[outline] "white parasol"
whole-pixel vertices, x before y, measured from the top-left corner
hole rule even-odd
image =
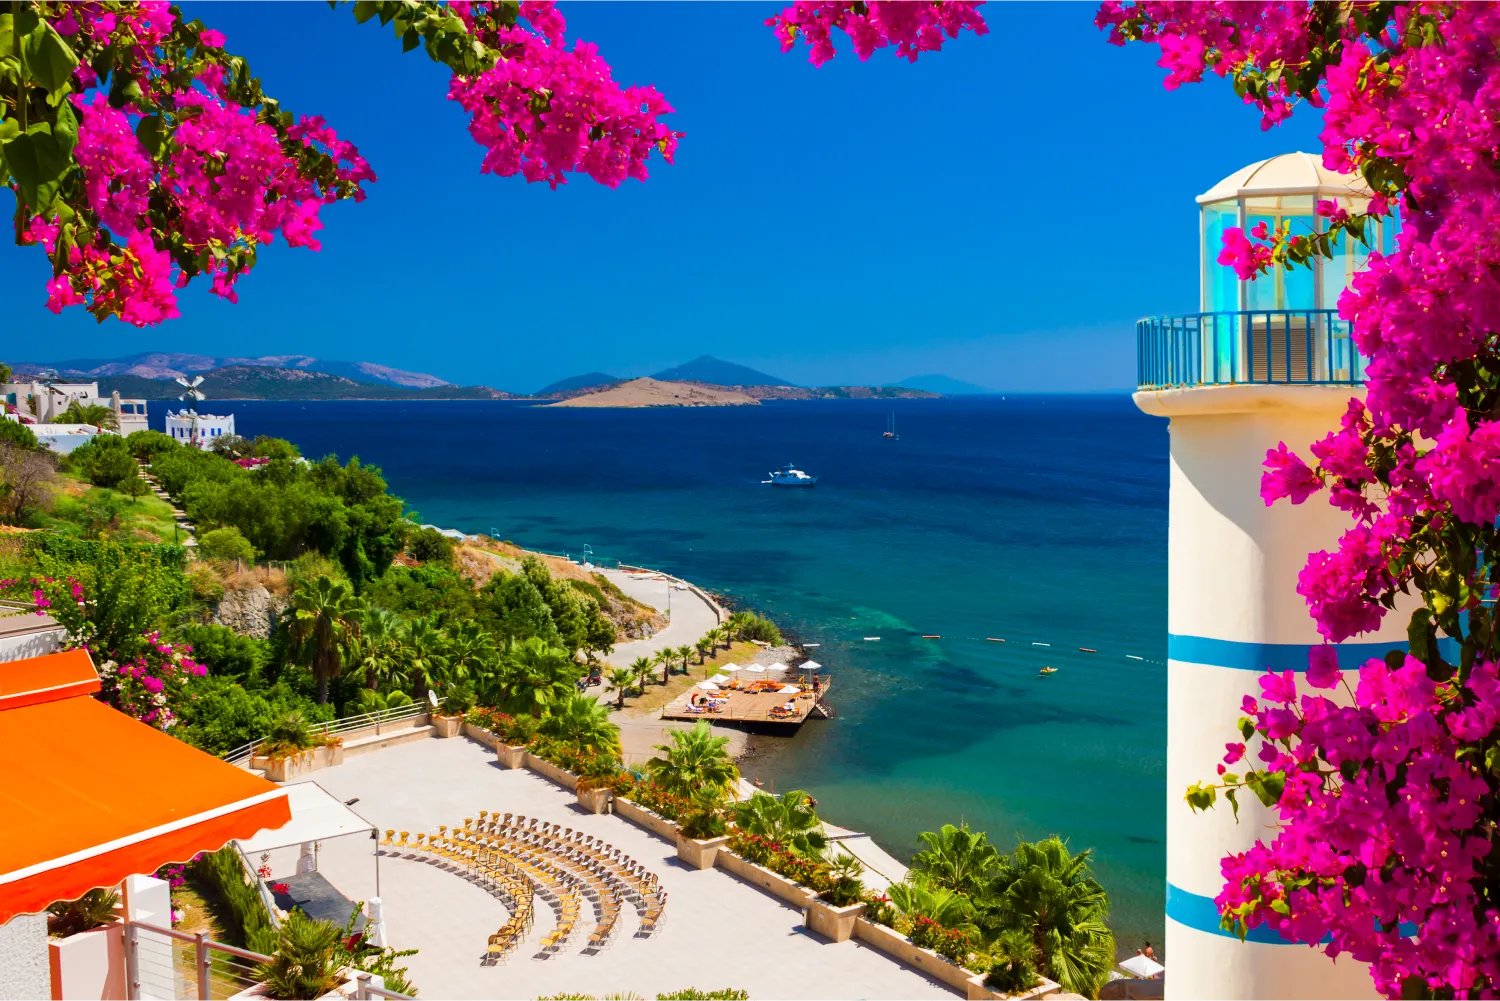
[[[720,689],[718,684],[711,680],[705,680],[696,685],[697,688],[707,691],[719,691]]]
[[[797,670],[813,672],[821,670],[822,665],[817,662],[812,660],[808,660],[799,666]]]
[[[1120,967],[1141,978],[1150,979],[1165,971],[1165,967],[1143,954],[1139,954],[1119,963]]]
[[[777,692],[780,694],[798,694],[801,690],[797,687],[792,685],[785,685]]]
[[[749,673],[765,673],[766,669],[763,665],[757,664],[753,664],[743,669]]]
[[[729,676],[721,673],[708,680],[716,685],[731,680]]]

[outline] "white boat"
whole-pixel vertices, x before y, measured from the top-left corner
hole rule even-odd
[[[889,440],[894,440],[899,439],[895,426],[895,415],[893,410],[889,415],[888,428],[884,433],[883,438]]]
[[[812,487],[816,485],[818,477],[810,475],[801,470],[793,468],[789,462],[785,467],[770,473],[771,479],[762,482],[778,486],[801,487]]]

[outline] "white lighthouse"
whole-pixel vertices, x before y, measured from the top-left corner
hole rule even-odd
[[[1350,520],[1319,497],[1297,507],[1283,501],[1268,509],[1258,495],[1264,452],[1282,442],[1305,455],[1307,445],[1336,428],[1351,396],[1363,396],[1363,364],[1336,309],[1340,294],[1364,263],[1365,249],[1341,239],[1338,258],[1245,281],[1216,261],[1225,228],[1289,225],[1293,234],[1319,232],[1316,201],[1329,199],[1352,211],[1362,210],[1371,192],[1359,180],[1325,169],[1314,155],[1293,152],[1248,166],[1221,181],[1199,198],[1202,254],[1200,312],[1139,322],[1137,406],[1147,413],[1170,418],[1166,949],[1168,999],[1377,997],[1365,967],[1346,956],[1335,962],[1308,945],[1289,943],[1262,926],[1244,942],[1221,929],[1213,899],[1221,889],[1220,858],[1275,836],[1273,812],[1242,796],[1238,824],[1227,804],[1195,815],[1183,798],[1189,784],[1213,779],[1247,694],[1261,695],[1257,680],[1266,667],[1305,673],[1309,648],[1322,642],[1295,585],[1309,551],[1333,548]],[[1392,613],[1379,633],[1339,647],[1339,661],[1346,671],[1405,642],[1406,615]],[[1374,247],[1389,248],[1394,228],[1389,222],[1366,233]]]

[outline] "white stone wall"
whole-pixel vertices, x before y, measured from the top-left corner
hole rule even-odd
[[[0,927],[0,1001],[24,1001],[51,997],[50,971],[48,953],[48,937],[45,914],[18,915]]]

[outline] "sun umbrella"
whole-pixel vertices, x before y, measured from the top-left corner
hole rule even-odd
[[[798,694],[801,690],[797,687],[792,685],[787,685],[780,688],[778,694]]]
[[[798,670],[814,672],[821,669],[822,665],[817,662],[812,660],[808,660],[799,666]]]
[[[763,665],[753,664],[743,669],[750,673],[765,673],[766,669]]]
[[[1164,971],[1165,967],[1143,954],[1139,954],[1119,963],[1121,967],[1139,977],[1148,979],[1156,976]]]
[[[729,676],[721,673],[708,680],[716,685],[731,680]]]
[[[710,680],[706,680],[698,683],[696,687],[703,690],[710,691],[720,691],[719,686],[714,682]]]

